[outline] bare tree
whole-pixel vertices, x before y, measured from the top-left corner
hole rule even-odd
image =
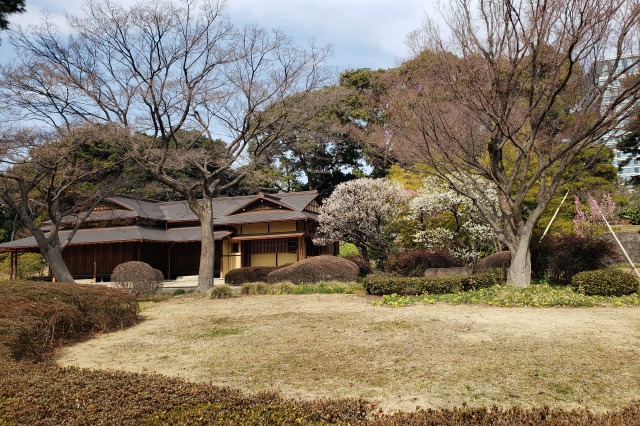
[[[83,222],[108,192],[103,191],[104,183],[100,175],[114,165],[103,159],[86,154],[86,148],[95,140],[96,132],[91,128],[80,128],[65,132],[45,133],[26,129],[4,132],[0,137],[0,199],[13,211],[35,239],[41,253],[57,281],[62,282],[70,282],[74,281],[63,259],[62,254]],[[65,239],[61,242],[59,232],[64,225],[72,225]],[[40,220],[46,216],[49,220],[45,227],[41,227]],[[104,134],[104,128],[99,133]]]
[[[328,77],[322,65],[330,51],[312,46],[308,49],[297,48],[290,38],[277,30],[269,31],[256,26],[235,27],[224,17],[220,3],[214,1],[176,3],[147,1],[128,8],[108,2],[90,0],[85,3],[83,17],[68,19],[70,35],[61,35],[50,23],[28,30],[19,29],[10,36],[19,56],[17,62],[3,69],[2,92],[10,104],[12,116],[38,117],[57,127],[72,125],[77,122],[113,122],[128,130],[127,149],[136,162],[156,179],[184,196],[203,227],[198,290],[205,290],[213,286],[214,266],[214,249],[212,199],[222,191],[237,184],[251,169],[247,165],[260,156],[288,125],[289,105],[286,100],[295,93],[305,93],[324,84]],[[181,180],[180,167],[196,168],[200,179]],[[223,151],[202,142],[202,136],[211,141],[222,139],[227,143]],[[230,169],[244,171],[231,180],[222,179]]]
[[[451,187],[470,198],[513,256],[507,282],[517,286],[529,286],[531,274],[529,245],[535,226],[558,188],[575,177],[569,166],[586,148],[601,146],[604,137],[629,116],[640,96],[640,79],[628,79],[620,85],[623,76],[637,72],[640,59],[638,32],[640,6],[637,0],[598,2],[586,0],[554,0],[542,2],[531,0],[455,0],[445,14],[447,39],[433,21],[427,21],[422,31],[410,37],[418,55],[398,70],[387,100],[393,125],[391,150],[395,157],[406,164],[426,163],[426,169],[446,180]],[[484,178],[496,184],[500,206],[493,212],[482,199]]]

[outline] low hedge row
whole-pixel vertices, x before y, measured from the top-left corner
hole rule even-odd
[[[248,396],[234,390],[159,375],[53,367],[40,364],[16,363],[0,363],[0,424],[57,425],[63,424],[120,425],[321,425],[347,424],[367,426],[468,425],[503,425],[518,426],[543,424],[548,426],[599,425],[619,426],[640,424],[640,402],[634,402],[615,411],[596,413],[584,408],[567,410],[544,407],[530,408],[466,407],[442,409],[432,409],[386,414],[377,412],[375,405],[359,399],[344,399],[305,401],[285,399],[272,392]]]
[[[16,360],[26,359],[39,360],[45,352],[67,340],[72,340],[83,334],[91,332],[105,332],[134,324],[137,320],[138,306],[135,295],[125,291],[97,285],[59,284],[22,281],[13,281],[0,284],[0,357]]]
[[[501,276],[491,273],[484,273],[482,274],[466,275],[436,278],[429,278],[407,277],[390,274],[374,274],[367,276],[364,280],[364,288],[368,294],[377,295],[388,295],[392,294],[403,295],[440,294],[455,293],[474,289],[485,288],[502,283]]]

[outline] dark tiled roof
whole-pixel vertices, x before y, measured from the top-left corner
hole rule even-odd
[[[118,219],[145,219],[162,222],[186,223],[193,222],[193,227],[178,227],[165,230],[164,227],[130,226],[95,228],[80,229],[74,237],[71,244],[88,244],[104,242],[142,241],[173,242],[200,241],[201,237],[197,218],[185,201],[167,202],[156,202],[145,200],[140,200],[122,196],[116,196],[108,199],[115,207],[111,209],[94,211],[88,218],[89,222],[109,222]],[[307,191],[295,193],[263,194],[234,197],[218,198],[213,200],[214,224],[218,226],[298,220],[315,220],[319,214],[303,210],[307,205],[317,197],[317,191]],[[231,214],[259,199],[272,200],[283,207],[278,209],[256,210]],[[0,244],[0,250],[36,248],[37,245],[33,237]],[[230,231],[215,231],[215,238],[219,239],[231,235]],[[62,230],[59,238],[64,241],[70,232]],[[70,217],[63,223],[74,223],[76,218]]]
[[[115,227],[92,229],[82,229],[78,230],[71,241],[70,245],[75,245],[99,243],[109,243],[138,241],[157,242],[192,242],[201,240],[201,231],[200,227],[194,227],[176,228],[165,231],[164,229],[134,226],[128,226],[126,227]],[[34,237],[29,237],[1,244],[0,245],[0,250],[5,249],[36,248],[38,247]],[[215,239],[221,239],[231,235],[232,231],[215,231],[214,236]],[[65,241],[70,231],[61,230],[59,234],[61,241]]]
[[[133,209],[132,212],[117,210],[97,211],[90,216],[91,220],[106,220],[114,218],[140,217],[175,222],[199,221],[189,207],[186,201],[162,202],[156,203],[149,201],[142,201],[121,197],[113,197],[114,201]],[[229,216],[229,215],[254,201],[261,199],[259,195],[217,198],[213,200],[213,211],[216,224],[254,223],[253,217],[243,216],[247,213],[239,213]],[[296,212],[303,213],[303,209],[318,196],[317,191],[304,191],[306,192],[271,194],[264,194],[265,199],[271,199]],[[273,214],[269,217],[264,216],[264,220],[293,220],[294,218],[284,210],[272,210]],[[297,219],[314,218],[318,215],[307,216],[306,214],[296,216]],[[248,218],[247,222],[239,221],[244,217]],[[239,219],[229,220],[225,218],[236,217]]]
[[[214,225],[235,225],[252,223],[271,222],[295,220],[300,220],[313,219],[317,218],[318,214],[304,211],[302,212],[286,210],[266,210],[254,211],[216,218],[214,218]]]

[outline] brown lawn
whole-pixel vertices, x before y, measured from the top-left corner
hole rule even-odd
[[[412,410],[416,407],[458,406],[464,402],[471,405],[529,406],[540,405],[569,408],[583,406],[596,410],[613,409],[639,397],[640,391],[640,308],[507,308],[447,304],[417,305],[400,308],[373,306],[370,299],[351,295],[285,295],[281,296],[254,296],[212,301],[201,296],[181,296],[146,307],[142,314],[144,321],[130,329],[105,335],[63,350],[58,357],[59,365],[134,371],[152,371],[249,391],[276,390],[286,396],[302,398],[329,397],[362,397],[380,404],[384,410]]]

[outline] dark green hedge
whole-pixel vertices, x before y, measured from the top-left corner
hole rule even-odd
[[[0,357],[16,360],[27,359],[39,360],[45,352],[67,340],[73,340],[87,333],[94,332],[105,332],[132,325],[137,321],[138,306],[135,295],[125,291],[97,285],[63,284],[56,284],[41,282],[13,281],[0,284]]]
[[[502,282],[501,276],[491,273],[436,278],[429,278],[407,277],[390,274],[373,274],[366,277],[364,281],[364,286],[367,293],[374,295],[388,295],[392,294],[403,295],[440,294],[455,293],[474,289],[491,287]]]
[[[573,276],[571,284],[574,289],[586,295],[617,296],[626,295],[638,292],[638,278],[635,276],[622,271],[610,269],[604,269],[600,270],[588,271],[581,272]]]

